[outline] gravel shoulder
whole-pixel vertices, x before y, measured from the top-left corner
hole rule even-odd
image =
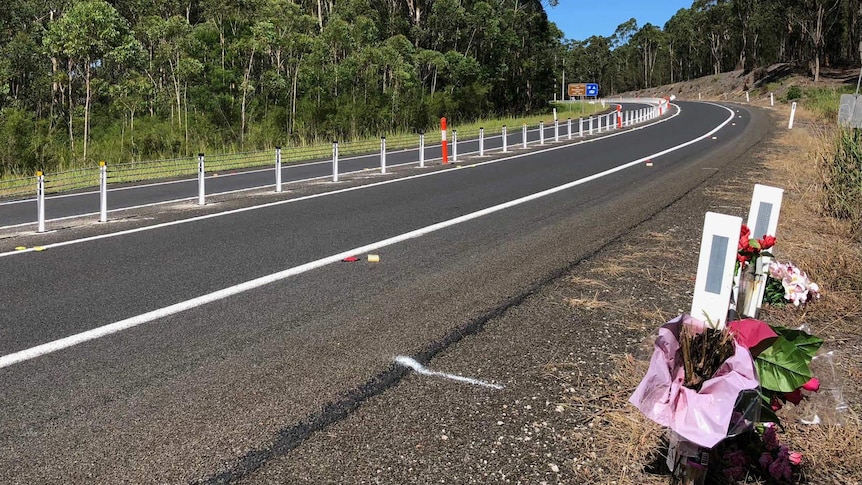
[[[618,451],[604,448],[600,429],[594,429],[601,402],[584,405],[572,396],[598,396],[623,392],[612,378],[621,354],[649,357],[649,335],[663,322],[689,308],[697,261],[687,256],[697,251],[705,212],[710,210],[745,216],[749,196],[739,197],[737,204],[727,202],[726,191],[748,194],[763,169],[762,156],[771,149],[769,137],[721,168],[694,189],[601,250],[533,290],[522,302],[484,324],[481,332],[464,339],[434,357],[427,365],[433,370],[472,377],[505,386],[500,390],[411,373],[389,390],[366,401],[347,418],[311,435],[304,443],[279,458],[271,459],[239,481],[243,483],[606,483],[620,480],[626,471],[602,469],[600,455]]]

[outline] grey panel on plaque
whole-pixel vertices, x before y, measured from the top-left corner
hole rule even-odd
[[[707,274],[705,287],[705,291],[714,294],[720,294],[724,277],[725,265],[728,244],[729,240],[728,237],[713,235],[712,242],[708,262]]]
[[[759,239],[766,235],[767,235],[770,217],[773,208],[773,204],[765,202],[761,202],[758,208],[758,211],[754,228],[752,228],[751,238]]]

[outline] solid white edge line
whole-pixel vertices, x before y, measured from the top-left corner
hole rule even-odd
[[[166,185],[195,182],[197,178],[186,179],[122,187],[109,189],[108,192],[122,191]],[[112,213],[181,202],[191,200],[195,200],[197,196],[183,198],[125,207],[110,210],[107,212]],[[257,186],[220,192],[208,193],[207,196],[218,196],[268,188],[275,184],[268,184]],[[212,175],[204,178],[223,178],[272,171],[275,167],[242,171],[237,173],[222,175],[217,177]],[[98,190],[79,193],[58,195],[47,197],[46,201],[65,198],[89,195],[98,195]],[[96,215],[100,212],[91,212],[45,220],[48,222],[54,222]],[[285,165],[283,169],[288,169],[315,165],[330,164],[331,160],[315,161],[291,165]],[[596,141],[622,133],[613,133],[568,144],[567,147]],[[679,112],[673,115],[642,126],[631,127],[628,131],[638,130],[655,125],[677,116]],[[0,206],[28,203],[36,203],[36,198],[0,202]],[[36,220],[12,225],[0,226],[0,230],[37,225]],[[331,174],[323,176],[284,182],[290,184],[331,178]],[[341,161],[361,159],[367,157],[375,157],[376,153],[341,159]],[[418,149],[418,147],[395,150],[387,153],[392,154],[405,152]],[[418,163],[418,161],[411,161],[393,165],[389,167],[400,167]],[[371,170],[369,168],[342,173],[342,175],[349,175]],[[477,150],[461,154],[465,156],[478,153]],[[425,146],[429,149],[441,146],[440,144]],[[442,159],[437,157],[426,160],[430,162]],[[470,138],[462,141],[462,143],[478,140]],[[502,134],[487,138],[501,138]],[[487,151],[498,151],[502,148],[486,150]],[[527,132],[539,132],[538,128]]]
[[[160,186],[197,182],[197,175],[196,177],[160,182],[155,182],[108,189],[108,193]],[[210,175],[205,177],[206,179],[219,178],[225,178],[274,171],[274,161],[273,166],[265,168],[255,168],[248,170],[235,169],[242,171],[221,175]],[[47,196],[46,201],[99,194],[98,190],[83,192]],[[284,164],[282,169],[289,169],[317,165],[330,164],[332,160],[305,161],[295,164]],[[0,202],[0,206],[28,203],[36,203],[36,198],[30,198]],[[117,210],[131,209],[165,203],[196,199],[196,197],[190,197],[139,206],[129,207]],[[356,160],[364,158],[375,158],[376,154],[358,155],[340,159],[341,162]],[[213,195],[229,194],[240,191],[269,187],[275,184],[266,185],[231,191],[206,194]],[[396,154],[414,150],[418,151],[418,147],[414,148],[406,148],[388,151],[387,154]],[[63,218],[49,219],[48,222],[55,220],[61,220],[74,217],[80,217],[93,214],[82,214]],[[432,149],[441,145],[439,144],[427,145],[425,149]],[[25,223],[18,225],[0,227],[1,228],[10,228],[33,223]],[[305,180],[313,180],[319,178],[330,178],[331,176],[310,178]],[[400,164],[392,166],[408,165],[419,161]],[[361,172],[362,170],[351,172],[345,172],[341,174]],[[461,140],[465,143],[475,139]],[[538,131],[538,129],[529,131]],[[437,158],[428,160],[436,160]]]
[[[160,224],[84,238],[45,245],[40,246],[46,249],[120,236],[192,222],[264,208],[357,190],[447,173],[462,168],[454,165],[452,168],[358,186],[290,199],[184,219]],[[678,111],[669,117],[650,123],[598,137],[567,144],[555,146],[544,149],[462,166],[473,167],[502,162],[571,147],[586,143],[590,143],[625,134],[630,132],[648,128],[671,120],[682,113],[681,107],[677,106]],[[196,199],[197,197],[188,198],[142,205],[133,208],[148,207]],[[0,257],[4,257],[33,252],[33,247],[25,250],[0,253]],[[330,174],[324,176],[290,182],[297,183],[331,178]],[[240,189],[233,192],[249,191],[267,187],[268,186]],[[32,222],[13,226],[0,227],[2,229],[36,224]],[[395,166],[413,165],[419,162],[406,162]],[[56,220],[77,218],[83,216],[70,216]],[[669,152],[665,151],[652,156],[658,156]],[[130,210],[132,207],[112,211]],[[349,173],[360,173],[367,170],[361,170]],[[670,149],[673,150],[686,145],[681,145]],[[468,155],[479,151],[474,151],[463,154]],[[218,194],[208,194],[213,196]]]
[[[729,123],[734,117],[734,113],[728,109],[732,114],[727,120],[708,133],[683,144],[602,172],[549,189],[418,229],[366,245],[358,247],[324,258],[226,288],[133,317],[0,357],[0,368],[2,368],[131,328],[232,296],[337,262],[347,257],[368,252],[421,236],[560,192],[626,169],[641,163],[646,160],[666,154],[690,145],[709,137]]]

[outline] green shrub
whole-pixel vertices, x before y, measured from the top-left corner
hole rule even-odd
[[[797,86],[794,85],[789,87],[787,91],[785,96],[785,100],[790,101],[797,100],[802,97],[802,90]]]
[[[825,208],[828,214],[834,217],[851,220],[856,238],[862,240],[862,135],[858,129],[841,129],[838,134],[834,154],[828,154],[823,157],[825,172],[824,190],[825,194]]]

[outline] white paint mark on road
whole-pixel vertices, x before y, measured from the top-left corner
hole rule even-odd
[[[395,358],[396,363],[409,368],[418,374],[435,377],[441,377],[447,379],[479,386],[492,388],[500,390],[504,387],[501,385],[495,384],[472,378],[435,371],[430,370],[425,367],[415,360],[406,356],[399,356]]]
[[[451,219],[359,247],[350,249],[337,254],[239,284],[156,310],[27,349],[0,357],[0,368],[2,368],[70,347],[192,309],[264,286],[337,262],[354,255],[369,252],[428,234],[475,219],[570,189],[641,164],[648,160],[670,153],[708,138],[730,123],[733,118],[732,110],[724,108],[731,112],[731,116],[708,133],[682,144],[581,179]],[[43,246],[47,249],[110,236],[106,235],[74,241]],[[0,253],[0,256],[25,253],[32,250],[27,250],[8,253]],[[286,202],[276,202],[255,208],[282,204]],[[360,189],[361,186],[342,190],[341,192]],[[253,209],[247,208],[228,212],[234,213]],[[200,218],[216,217],[218,215],[208,215]],[[428,176],[432,174],[423,174],[414,177]],[[145,229],[126,231],[130,233]],[[379,185],[395,181],[380,182]],[[159,225],[163,227],[177,223]],[[525,155],[520,155],[510,158],[518,158]]]

